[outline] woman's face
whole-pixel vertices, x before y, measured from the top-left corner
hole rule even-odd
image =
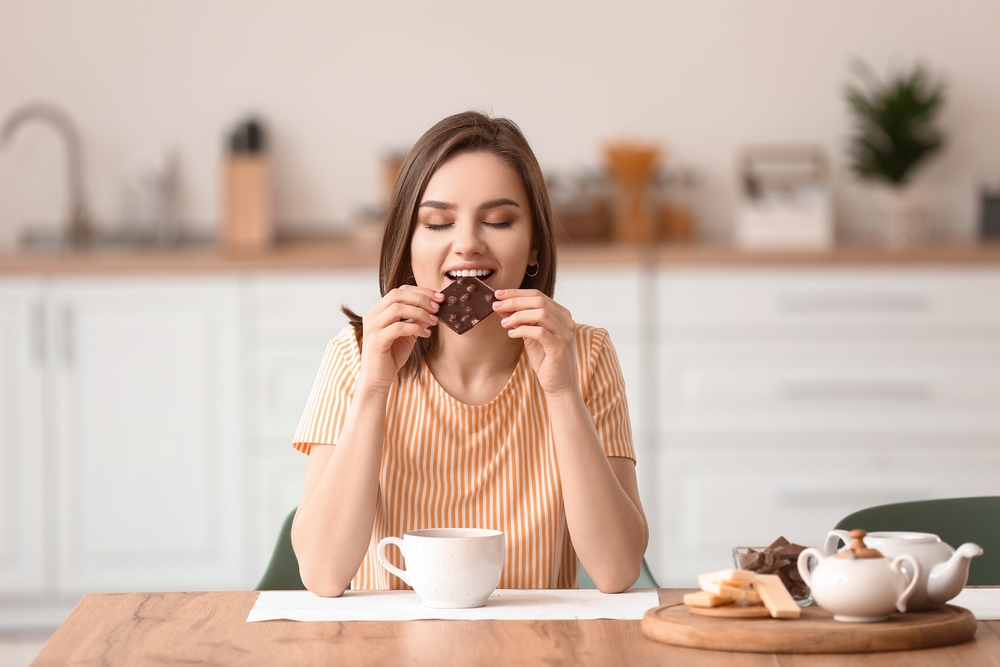
[[[442,290],[460,275],[475,275],[494,289],[517,289],[521,284],[528,264],[536,261],[537,252],[532,246],[532,218],[527,195],[519,174],[503,160],[488,152],[459,153],[442,164],[430,179],[418,208],[418,218],[410,245],[413,274],[417,285]]]

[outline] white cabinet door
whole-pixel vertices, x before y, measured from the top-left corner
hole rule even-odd
[[[248,282],[247,309],[249,313],[250,376],[249,381],[253,420],[249,425],[253,437],[283,440],[289,448],[327,345],[348,322],[339,309],[346,304],[361,315],[380,298],[377,272],[360,270],[318,275],[262,276]]]
[[[56,285],[49,300],[53,348],[59,529],[59,585],[64,592],[123,590],[224,589],[242,584],[242,551],[239,293],[236,279],[144,279],[67,280]]]
[[[48,527],[43,424],[43,385],[45,358],[42,290],[40,281],[5,281],[0,284],[0,597],[11,595],[20,596],[45,593],[50,582],[46,575],[45,541]]]

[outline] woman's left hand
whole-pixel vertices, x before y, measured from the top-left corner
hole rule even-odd
[[[558,393],[577,389],[576,368],[576,325],[569,311],[541,292],[533,289],[508,289],[495,292],[494,310],[501,318],[501,326],[507,329],[509,337],[522,339],[531,365],[545,393]]]

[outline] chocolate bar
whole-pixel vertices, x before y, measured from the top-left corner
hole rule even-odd
[[[459,334],[463,334],[484,319],[493,312],[494,290],[477,278],[470,276],[458,278],[442,291],[445,297],[444,302],[440,304],[438,313],[439,321]]]

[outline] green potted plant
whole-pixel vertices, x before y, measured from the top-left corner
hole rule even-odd
[[[912,70],[891,75],[884,82],[879,80],[867,66],[859,65],[863,85],[848,85],[847,99],[854,118],[855,131],[850,141],[849,150],[852,170],[863,179],[872,183],[877,210],[886,242],[893,246],[911,245],[922,240],[926,233],[930,207],[929,197],[910,183],[916,168],[943,148],[944,138],[933,124],[944,102],[944,84],[933,78],[922,65],[917,64]]]

